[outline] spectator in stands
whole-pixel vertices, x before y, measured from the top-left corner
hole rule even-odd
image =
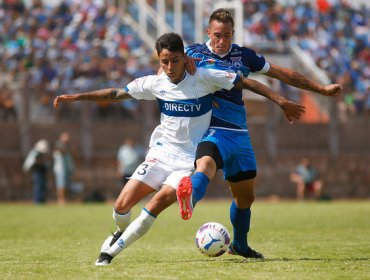
[[[16,120],[17,116],[17,113],[15,108],[15,104],[12,96],[12,92],[10,90],[7,86],[8,85],[3,85],[1,89],[0,90],[0,120],[8,121],[11,120]]]
[[[23,165],[23,170],[26,172],[31,172],[33,185],[33,199],[34,203],[38,204],[47,202],[46,201],[47,183],[47,175],[50,167],[50,163],[48,158],[49,148],[49,144],[47,140],[41,139],[34,146],[27,156]]]
[[[308,158],[302,158],[300,164],[297,165],[296,169],[290,176],[291,181],[296,184],[296,192],[298,200],[302,200],[305,198],[305,194],[313,194],[316,199],[320,199],[321,197],[322,188],[323,184],[319,177],[319,173],[317,171],[312,165]]]
[[[66,192],[71,188],[72,178],[74,170],[74,164],[70,149],[70,134],[67,132],[63,132],[60,136],[58,141],[56,141],[53,154],[54,163],[53,168],[55,178],[55,182],[57,194],[57,201],[59,205],[64,205],[66,201]]]
[[[141,161],[140,155],[138,151],[135,147],[135,144],[133,139],[129,137],[125,139],[123,143],[119,149],[117,156],[117,163],[118,167],[117,172],[120,178],[121,183],[124,185],[128,182],[128,180],[136,169],[139,164]]]

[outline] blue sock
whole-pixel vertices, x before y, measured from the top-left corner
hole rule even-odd
[[[193,205],[194,205],[204,197],[209,181],[209,178],[202,172],[196,172],[192,177],[191,175],[191,179],[193,191]]]
[[[237,246],[236,247],[242,251],[246,251],[248,247],[247,236],[248,233],[250,228],[250,224],[251,212],[250,208],[244,209],[242,209],[238,208],[234,200],[233,200],[231,205],[230,208],[230,219],[233,226],[233,230],[234,236],[233,245]]]

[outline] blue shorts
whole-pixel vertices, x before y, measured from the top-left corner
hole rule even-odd
[[[249,133],[246,131],[240,131],[221,129],[213,128],[209,128],[207,132],[201,141],[202,142],[208,141],[214,143],[218,148],[223,160],[223,168],[225,181],[231,176],[233,176],[241,172],[256,170],[257,169],[256,160],[253,148],[250,139]]]

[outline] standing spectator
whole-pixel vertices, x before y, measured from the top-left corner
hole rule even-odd
[[[303,200],[306,193],[313,193],[316,199],[320,199],[322,187],[322,182],[319,178],[319,175],[316,169],[312,165],[308,158],[303,158],[297,166],[295,171],[291,174],[290,178],[292,182],[296,183],[297,199],[299,200]]]
[[[64,131],[60,136],[59,140],[55,144],[53,156],[54,160],[54,164],[53,169],[55,177],[55,182],[57,190],[57,200],[58,204],[63,205],[65,204],[65,197],[66,189],[69,189],[71,186],[71,181],[74,169],[74,165],[70,150],[70,134]]]
[[[49,144],[47,140],[41,139],[35,144],[33,149],[32,149],[27,156],[22,169],[26,172],[31,172],[33,185],[33,201],[38,204],[46,202],[47,180],[47,175],[49,168],[49,161],[47,155],[49,151]]]
[[[15,107],[15,103],[11,92],[7,85],[3,85],[0,89],[0,119],[6,121],[10,121],[8,120],[15,121],[17,117],[17,113]]]
[[[117,170],[121,180],[121,182],[124,186],[126,184],[128,180],[136,169],[140,162],[140,155],[138,151],[135,147],[134,142],[132,138],[126,138],[123,143],[119,149],[117,156],[118,169]]]

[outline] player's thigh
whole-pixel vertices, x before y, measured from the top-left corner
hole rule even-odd
[[[172,162],[176,167],[167,177],[164,181],[162,187],[152,198],[148,203],[146,207],[152,214],[157,215],[169,206],[173,204],[177,200],[176,195],[176,190],[181,179],[185,176],[190,176],[194,169],[193,169],[192,165],[192,161],[188,161],[187,163],[183,162],[183,167],[180,163]]]
[[[228,181],[229,187],[233,197],[236,203],[239,208],[250,208],[253,203],[255,199],[255,178],[250,179],[237,182],[234,182]]]
[[[150,200],[146,205],[145,208],[153,214],[157,216],[158,215],[164,210],[174,203],[175,203],[177,199],[176,195],[176,191],[173,187],[168,185],[164,185],[159,192],[156,193]]]
[[[123,213],[127,212],[135,205],[141,200],[148,195],[156,191],[155,190],[155,189],[143,182],[135,179],[130,179],[122,190],[120,194],[115,203],[115,210],[121,213]]]

